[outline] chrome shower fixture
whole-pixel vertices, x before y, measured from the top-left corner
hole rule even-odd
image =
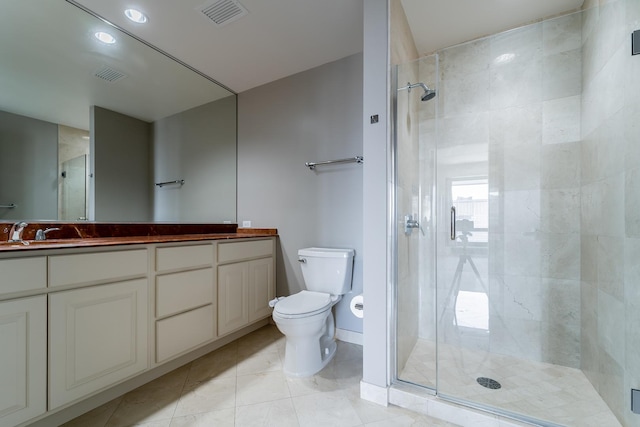
[[[431,89],[423,83],[420,82],[412,84],[409,81],[406,86],[399,88],[398,87],[398,91],[404,90],[406,89],[410,93],[412,89],[418,87],[422,87],[424,91],[424,93],[421,97],[421,101],[427,101],[433,99],[436,95],[436,91],[432,89]]]

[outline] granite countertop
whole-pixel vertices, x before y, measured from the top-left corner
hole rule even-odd
[[[66,248],[94,247],[124,245],[195,241],[269,237],[277,235],[277,229],[255,228],[239,228],[233,224],[155,224],[59,223],[30,223],[23,233],[23,239],[28,245],[18,242],[8,242],[8,236],[12,223],[0,223],[0,252]],[[48,228],[60,228],[60,230],[49,232],[46,241],[34,241],[36,229],[46,229]]]

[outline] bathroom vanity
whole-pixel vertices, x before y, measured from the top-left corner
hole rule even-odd
[[[57,425],[186,363],[266,324],[271,314],[268,302],[275,297],[275,230],[262,230],[257,232],[121,237],[32,242],[28,245],[0,243],[0,426],[36,425]]]

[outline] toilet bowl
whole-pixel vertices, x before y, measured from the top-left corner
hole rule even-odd
[[[278,328],[286,336],[285,357],[283,369],[286,375],[300,377],[313,375],[325,367],[335,355],[336,345],[334,338],[335,331],[333,315],[331,309],[340,298],[333,298],[328,294],[309,291],[302,291],[280,301],[274,309],[273,318]]]
[[[285,298],[279,298],[275,304],[272,317],[278,328],[286,337],[285,358],[283,369],[286,375],[298,377],[310,376],[322,370],[334,357],[337,346],[335,340],[335,327],[332,308],[351,287],[353,257],[354,251],[350,249],[316,248],[309,248],[299,250],[299,260],[307,289]]]

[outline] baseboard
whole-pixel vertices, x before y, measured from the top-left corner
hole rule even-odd
[[[360,383],[360,395],[361,399],[365,400],[384,406],[388,406],[389,402],[389,389],[385,387],[382,387],[362,381]]]
[[[336,328],[336,339],[340,341],[346,342],[359,345],[363,345],[363,334],[361,333],[343,329]]]

